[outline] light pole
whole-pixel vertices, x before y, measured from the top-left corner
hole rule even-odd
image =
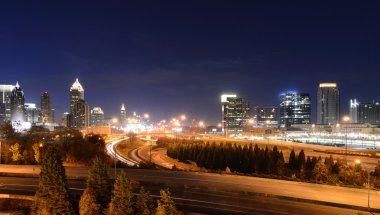
[[[370,172],[368,169],[368,175],[367,179],[369,180],[367,180],[368,186],[368,204],[367,202],[368,206],[368,210],[369,212],[371,208],[370,207]],[[362,164],[361,163],[361,161],[357,159],[356,161],[355,159],[355,163],[358,165]]]
[[[343,117],[343,122],[346,123],[345,128],[345,153],[347,157],[347,150],[348,138],[347,134],[348,136],[347,131],[347,123],[350,121],[350,117],[346,116]]]
[[[248,121],[249,125],[252,125],[250,126],[249,127],[251,132],[251,136],[250,141],[251,139],[251,145],[253,142],[253,131],[254,119],[251,119]]]

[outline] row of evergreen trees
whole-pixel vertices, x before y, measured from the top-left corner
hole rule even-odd
[[[288,160],[285,160],[283,152],[278,150],[277,146],[270,148],[259,148],[258,145],[240,145],[228,143],[215,144],[194,142],[192,143],[187,142],[185,143],[170,143],[167,147],[167,155],[172,158],[177,159],[181,162],[194,161],[198,166],[209,170],[218,171],[234,172],[246,174],[259,174],[272,175],[278,177],[295,177],[304,180],[311,181],[315,181],[332,184],[343,184],[357,186],[361,186],[365,185],[367,172],[361,168],[360,164],[353,166],[349,165],[346,160],[334,160],[332,156],[326,158],[305,156],[303,149],[297,155],[294,150],[291,151]],[[374,177],[377,174],[373,173]]]
[[[104,214],[140,214],[144,215],[155,214],[161,215],[166,214],[170,215],[177,214],[177,210],[168,190],[160,190],[161,198],[155,203],[148,192],[142,187],[137,195],[133,195],[131,183],[124,171],[119,174],[113,186],[112,192],[112,182],[108,175],[108,167],[103,158],[97,157],[90,168],[87,180],[87,186],[82,195],[79,204],[79,214],[83,215]],[[38,189],[35,195],[35,202],[31,209],[31,213],[40,215],[71,214],[77,214],[71,202],[67,186],[67,182],[64,169],[59,151],[56,146],[48,146],[41,161],[41,170]]]

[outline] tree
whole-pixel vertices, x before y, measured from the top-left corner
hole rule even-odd
[[[133,207],[132,190],[130,181],[127,177],[125,171],[122,171],[117,178],[114,187],[113,196],[111,202],[109,206],[109,214],[114,215],[119,215],[124,214],[122,215],[134,214]]]
[[[297,169],[298,164],[297,159],[295,153],[295,152],[296,151],[292,150],[289,157],[289,167],[293,174]]]
[[[176,210],[175,204],[171,197],[170,191],[167,189],[165,190],[160,190],[160,193],[161,199],[157,201],[158,207],[157,205],[156,214],[159,215],[173,215],[177,214],[177,208]]]
[[[34,143],[32,147],[34,154],[34,158],[36,163],[40,163],[40,153],[41,155],[40,150],[40,145],[36,143],[35,144]]]
[[[23,159],[23,157],[21,153],[21,147],[19,143],[14,143],[16,144],[11,145],[9,150],[12,152],[12,159],[14,162],[18,162]]]
[[[148,191],[145,191],[144,187],[141,187],[139,193],[139,194],[136,199],[135,208],[135,213],[141,215],[147,215],[152,214],[153,210],[154,210],[153,206],[152,199],[151,199]]]
[[[95,196],[96,200],[96,203],[100,204],[102,209],[108,208],[107,207],[110,201],[111,195],[111,187],[110,180],[108,174],[108,167],[104,159],[105,158],[96,157],[92,165],[89,170],[89,174],[87,180],[87,188],[93,192]]]
[[[85,189],[81,197],[79,204],[79,214],[82,215],[91,215],[100,214],[101,210],[100,211],[101,207],[100,205],[96,203],[96,199],[94,194],[89,188]]]
[[[1,138],[8,139],[12,138],[16,136],[16,133],[10,121],[5,121],[0,127],[0,132]]]
[[[313,170],[313,175],[315,180],[322,182],[326,181],[328,174],[328,170],[326,166],[322,160],[319,160],[316,164]]]
[[[40,215],[55,214],[74,214],[69,200],[69,196],[67,187],[66,180],[65,170],[62,164],[62,160],[58,150],[55,146],[48,146],[48,147],[41,161],[41,170],[39,180],[39,184],[38,189],[35,195],[35,202],[32,209],[32,213]]]

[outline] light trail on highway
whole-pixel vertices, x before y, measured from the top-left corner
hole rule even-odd
[[[106,147],[107,152],[111,157],[115,158],[124,163],[130,166],[138,166],[139,164],[135,161],[128,159],[122,156],[118,153],[117,152],[116,148],[118,144],[124,141],[129,139],[129,137],[127,137],[125,138],[113,141],[107,144]]]

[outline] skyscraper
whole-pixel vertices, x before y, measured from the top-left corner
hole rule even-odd
[[[339,123],[340,113],[340,97],[338,88],[336,83],[321,83],[319,86],[318,90],[317,101],[317,123],[320,124],[333,125]]]
[[[91,126],[105,125],[104,124],[104,114],[103,110],[99,107],[94,107],[91,111]]]
[[[350,122],[353,123],[358,123],[358,108],[359,104],[356,99],[351,99],[350,102],[350,107],[349,111],[350,119],[351,119]]]
[[[53,123],[53,115],[51,103],[51,98],[48,92],[44,92],[41,96],[41,122],[44,123]]]
[[[241,134],[246,127],[249,116],[249,112],[250,110],[248,102],[244,101],[242,97],[236,97],[236,95],[229,96],[227,95],[222,95],[221,99],[222,103],[223,120],[224,132],[226,136],[237,136]]]
[[[11,121],[17,121],[24,122],[25,120],[25,102],[24,93],[18,82],[17,82],[11,93],[10,98],[11,119]]]
[[[89,126],[89,118],[90,116],[89,111],[89,107],[83,99],[80,99],[75,103],[74,107],[73,120],[73,127],[77,128],[78,129]]]
[[[287,92],[280,95],[280,101],[281,99],[280,108],[280,127],[290,127],[291,125],[302,124],[310,124],[311,120],[311,99],[308,93]]]
[[[122,104],[120,111],[120,122],[121,126],[124,126],[126,123],[126,109],[124,104]]]
[[[84,90],[82,86],[79,82],[78,77],[72,86],[71,85],[70,92],[70,113],[73,114],[74,112],[74,108],[77,101],[81,99],[84,100]]]
[[[0,124],[4,122],[4,121],[11,120],[11,112],[10,97],[14,87],[13,85],[0,85]]]
[[[81,128],[89,125],[89,108],[84,99],[84,90],[82,86],[79,82],[78,77],[72,86],[71,85],[70,92],[70,114],[68,118],[70,120],[72,120],[72,122],[67,122],[67,124],[79,129]]]

